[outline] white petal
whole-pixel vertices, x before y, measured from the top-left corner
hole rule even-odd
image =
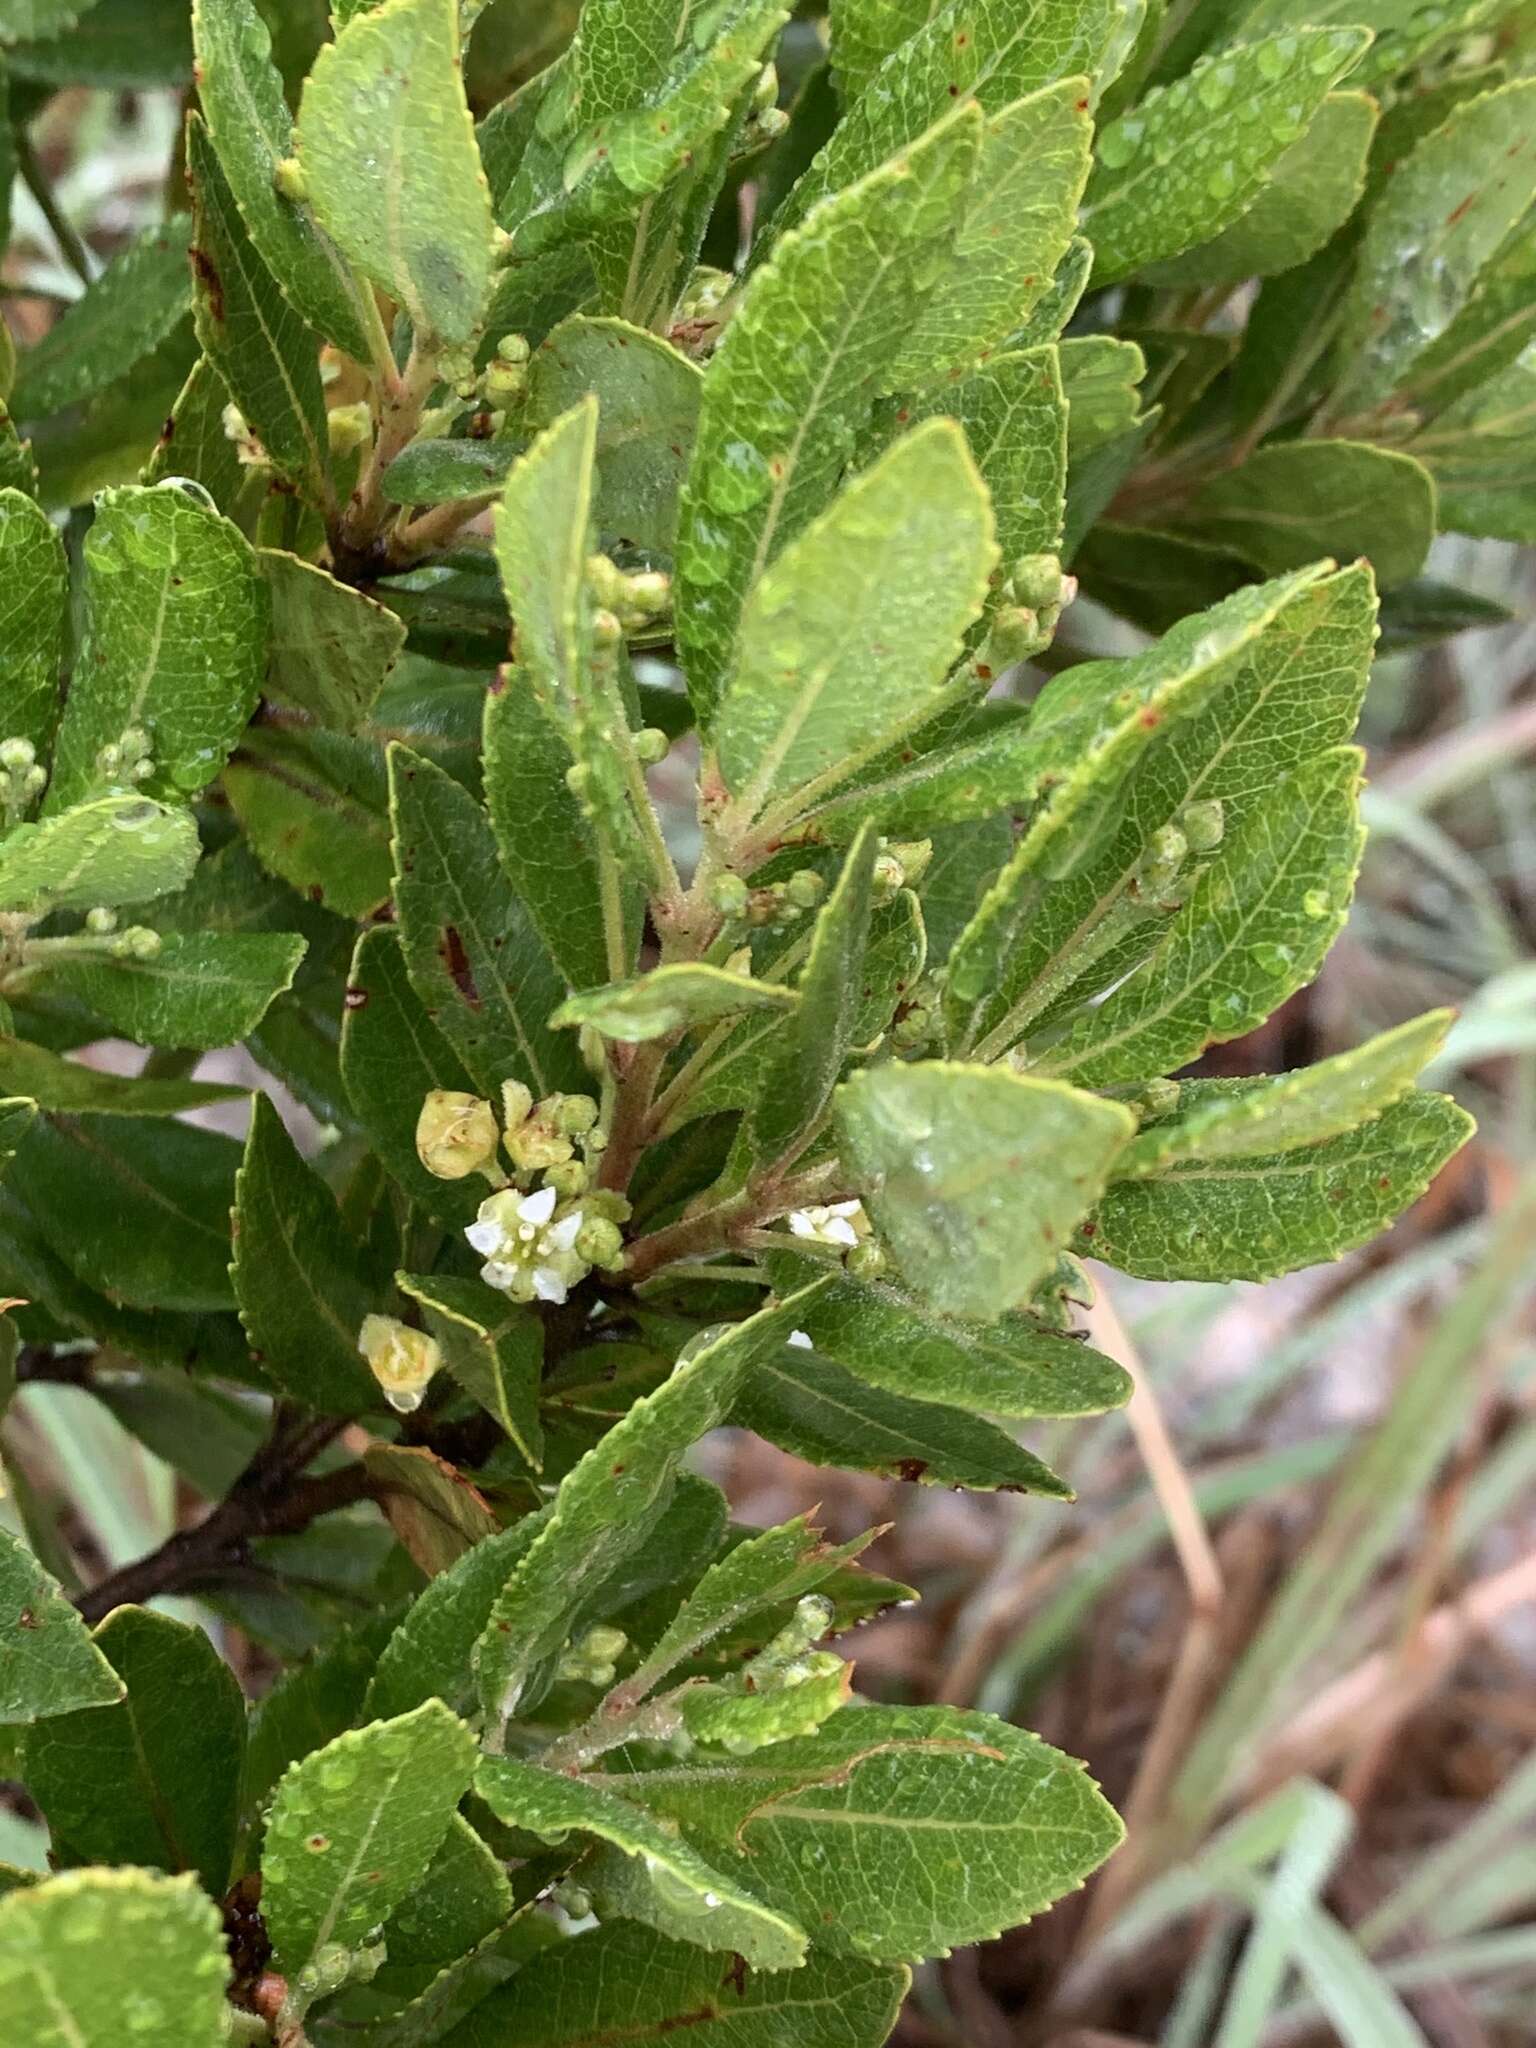
[[[556,1268],[549,1266],[541,1266],[534,1269],[532,1277],[535,1294],[538,1299],[558,1304],[564,1303],[567,1298],[567,1285]]]
[[[518,1204],[518,1212],[522,1221],[532,1224],[544,1224],[552,1216],[558,1199],[557,1192],[553,1187],[546,1186],[521,1199]]]
[[[504,1291],[509,1288],[516,1276],[516,1268],[502,1263],[491,1261],[482,1266],[479,1277],[489,1286]]]
[[[855,1198],[833,1204],[828,1206],[824,1213],[831,1217],[851,1217],[860,1213],[863,1205],[859,1199]]]
[[[493,1221],[478,1222],[466,1228],[464,1235],[472,1248],[486,1257],[492,1257],[503,1249],[505,1244],[505,1233],[501,1225]]]
[[[554,1223],[545,1235],[545,1244],[553,1250],[566,1251],[572,1248],[581,1229],[584,1219],[582,1212],[578,1209]]]
[[[788,1345],[794,1348],[807,1349],[813,1348],[812,1338],[803,1330],[792,1330],[787,1340]]]
[[[788,1214],[787,1220],[791,1231],[795,1236],[806,1239],[815,1239],[819,1235],[817,1227],[810,1213],[806,1211],[793,1211]]]
[[[858,1236],[852,1225],[842,1215],[834,1213],[828,1217],[821,1227],[820,1235],[823,1242],[851,1247],[857,1246]]]

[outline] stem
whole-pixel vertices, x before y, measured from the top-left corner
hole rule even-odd
[[[319,1517],[371,1496],[374,1481],[360,1463],[308,1479],[298,1476],[343,1426],[332,1417],[293,1426],[280,1411],[270,1440],[259,1449],[222,1502],[198,1525],[175,1533],[158,1548],[117,1571],[75,1600],[84,1619],[93,1625],[119,1605],[144,1603],[158,1595],[182,1591],[215,1580],[226,1570],[248,1563],[250,1543],[262,1537],[297,1533]]]
[[[622,980],[628,972],[628,953],[620,872],[616,858],[605,840],[599,839],[597,847],[601,911],[603,924],[607,968],[610,980]]]
[[[608,1142],[602,1156],[598,1184],[602,1188],[621,1192],[627,1188],[648,1138],[654,1088],[671,1042],[660,1038],[636,1046],[620,1079],[613,1118],[608,1131]]]
[[[435,354],[415,343],[403,372],[396,373],[391,362],[387,382],[381,379],[379,417],[373,450],[335,536],[337,556],[357,564],[369,556],[392,512],[383,490],[387,469],[413,439],[419,427],[425,404],[438,377]]]
[[[13,128],[13,142],[17,166],[25,184],[42,212],[64,260],[87,288],[95,281],[96,269],[89,248],[62,210],[33,147],[30,136],[22,125]]]
[[[496,501],[497,493],[481,493],[471,498],[454,500],[432,508],[406,523],[391,543],[389,551],[392,563],[402,568],[424,556],[447,547],[463,529]]]

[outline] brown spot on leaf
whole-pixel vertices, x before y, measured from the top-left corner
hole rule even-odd
[[[477,1009],[482,1001],[462,937],[456,926],[446,924],[443,928],[438,950],[451,980],[463,1000]]]

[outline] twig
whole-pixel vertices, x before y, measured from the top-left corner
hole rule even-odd
[[[297,1533],[318,1518],[370,1496],[375,1482],[360,1463],[305,1479],[299,1475],[344,1425],[332,1418],[296,1424],[280,1409],[270,1440],[257,1451],[224,1500],[199,1524],[175,1533],[155,1550],[125,1566],[76,1599],[81,1615],[93,1625],[116,1607],[209,1583],[231,1569],[249,1564],[250,1545],[260,1538]]]
[[[38,158],[25,127],[19,124],[13,128],[13,142],[17,169],[44,217],[67,264],[88,288],[95,280],[96,268],[87,245],[62,210]]]
[[[1087,1317],[1096,1345],[1123,1366],[1134,1388],[1124,1414],[1165,1518],[1189,1594],[1190,1614],[1179,1652],[1123,1811],[1129,1840],[1097,1881],[1081,1929],[1078,1952],[1083,1953],[1114,1916],[1146,1867],[1150,1835],[1207,1690],[1220,1645],[1225,1590],[1221,1568],[1189,1481],[1135,1347],[1118,1314],[1102,1272],[1096,1276],[1097,1298]]]

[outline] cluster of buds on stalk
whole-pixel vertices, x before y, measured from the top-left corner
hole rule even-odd
[[[1020,558],[1003,581],[999,603],[990,618],[988,636],[974,658],[974,672],[979,682],[990,684],[1007,669],[1033,657],[1050,644],[1063,611],[1077,595],[1077,579],[1063,573],[1061,562],[1054,554],[1032,554]]]
[[[562,1303],[594,1267],[614,1273],[624,1265],[622,1226],[631,1209],[623,1195],[592,1186],[596,1161],[606,1143],[595,1101],[586,1095],[555,1093],[536,1102],[526,1085],[512,1080],[503,1085],[501,1120],[488,1101],[460,1091],[433,1091],[423,1103],[415,1139],[423,1167],[440,1179],[457,1180],[479,1174],[493,1186],[464,1235],[483,1259],[480,1278],[515,1301]]]
[[[1163,915],[1180,909],[1203,868],[1201,857],[1218,849],[1224,833],[1224,808],[1219,799],[1194,801],[1183,808],[1176,819],[1153,832],[1131,878],[1127,894],[1133,907]]]
[[[0,740],[0,806],[7,827],[22,817],[41,792],[47,781],[46,770],[37,762],[35,746],[30,739],[18,736]]]

